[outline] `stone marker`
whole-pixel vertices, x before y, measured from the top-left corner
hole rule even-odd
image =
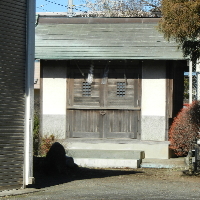
[[[45,169],[47,173],[56,173],[54,172],[61,173],[66,173],[67,168],[66,163],[66,153],[64,148],[60,143],[56,142],[51,146],[51,147],[46,156],[45,163]]]
[[[78,167],[78,165],[74,163],[74,159],[72,157],[68,157],[66,154],[64,147],[58,142],[55,142],[51,147],[47,154],[44,162],[44,166],[43,171],[48,174],[53,173],[58,173],[62,174],[63,173],[67,173],[67,168],[70,169],[74,169]]]

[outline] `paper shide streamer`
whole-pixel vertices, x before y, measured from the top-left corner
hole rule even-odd
[[[108,63],[105,68],[104,71],[104,72],[101,84],[107,84],[108,77],[109,69],[109,65],[108,67],[109,63]]]
[[[87,81],[90,85],[93,81],[93,77],[94,77],[93,73],[94,69],[94,65],[91,64],[88,75]]]

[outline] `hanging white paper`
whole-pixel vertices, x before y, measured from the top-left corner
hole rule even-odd
[[[101,84],[107,84],[108,76],[109,71],[109,67],[106,66],[105,70],[104,68],[104,72]]]
[[[92,65],[91,64],[90,69],[88,75],[87,81],[90,85],[93,81],[93,76],[94,66]]]

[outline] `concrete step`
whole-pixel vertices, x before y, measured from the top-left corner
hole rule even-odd
[[[131,168],[135,169],[140,167],[141,161],[142,160],[136,159],[107,159],[89,158],[90,159],[84,158],[74,158],[74,162],[79,166],[84,167],[104,168]]]
[[[181,157],[179,158],[162,159],[155,159],[147,158],[143,159],[141,164],[140,165],[141,168],[180,168],[187,169],[188,167],[188,166],[185,162],[185,158]]]
[[[67,153],[68,153],[69,156],[76,158],[89,158],[114,159],[142,159],[146,156],[144,156],[144,151],[132,150],[111,150],[93,149],[68,149]]]
[[[132,168],[137,168],[140,166],[141,162],[144,157],[144,151],[124,150],[112,150],[92,149],[68,149],[67,154],[69,156],[74,158],[74,162],[80,166],[85,167],[90,167],[111,168],[127,168],[125,167]]]
[[[93,150],[91,149],[98,150],[129,150],[136,151],[134,150],[140,151],[144,151],[145,153],[145,158],[151,158],[153,154],[155,157],[153,158],[168,159],[169,155],[169,149],[168,151],[169,142],[167,141],[162,142],[148,141],[133,140],[127,139],[88,139],[70,138],[72,139],[62,140],[60,141],[63,146],[64,146],[66,150],[71,149],[86,149]]]

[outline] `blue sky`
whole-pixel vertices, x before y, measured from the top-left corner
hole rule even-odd
[[[36,12],[67,12],[67,8],[68,0],[36,0]],[[73,0],[73,4],[76,5],[76,9],[78,9],[74,11],[77,12],[86,10],[84,6],[80,6],[84,4],[84,0]]]
[[[67,12],[68,4],[68,0],[36,0],[36,12]],[[88,10],[88,9],[85,5],[86,0],[77,0],[73,0],[73,5],[75,5],[74,13],[75,12],[79,12]],[[96,1],[92,0],[88,0],[87,1],[95,3],[94,2]],[[146,8],[147,10],[148,11],[150,7],[147,6]]]

